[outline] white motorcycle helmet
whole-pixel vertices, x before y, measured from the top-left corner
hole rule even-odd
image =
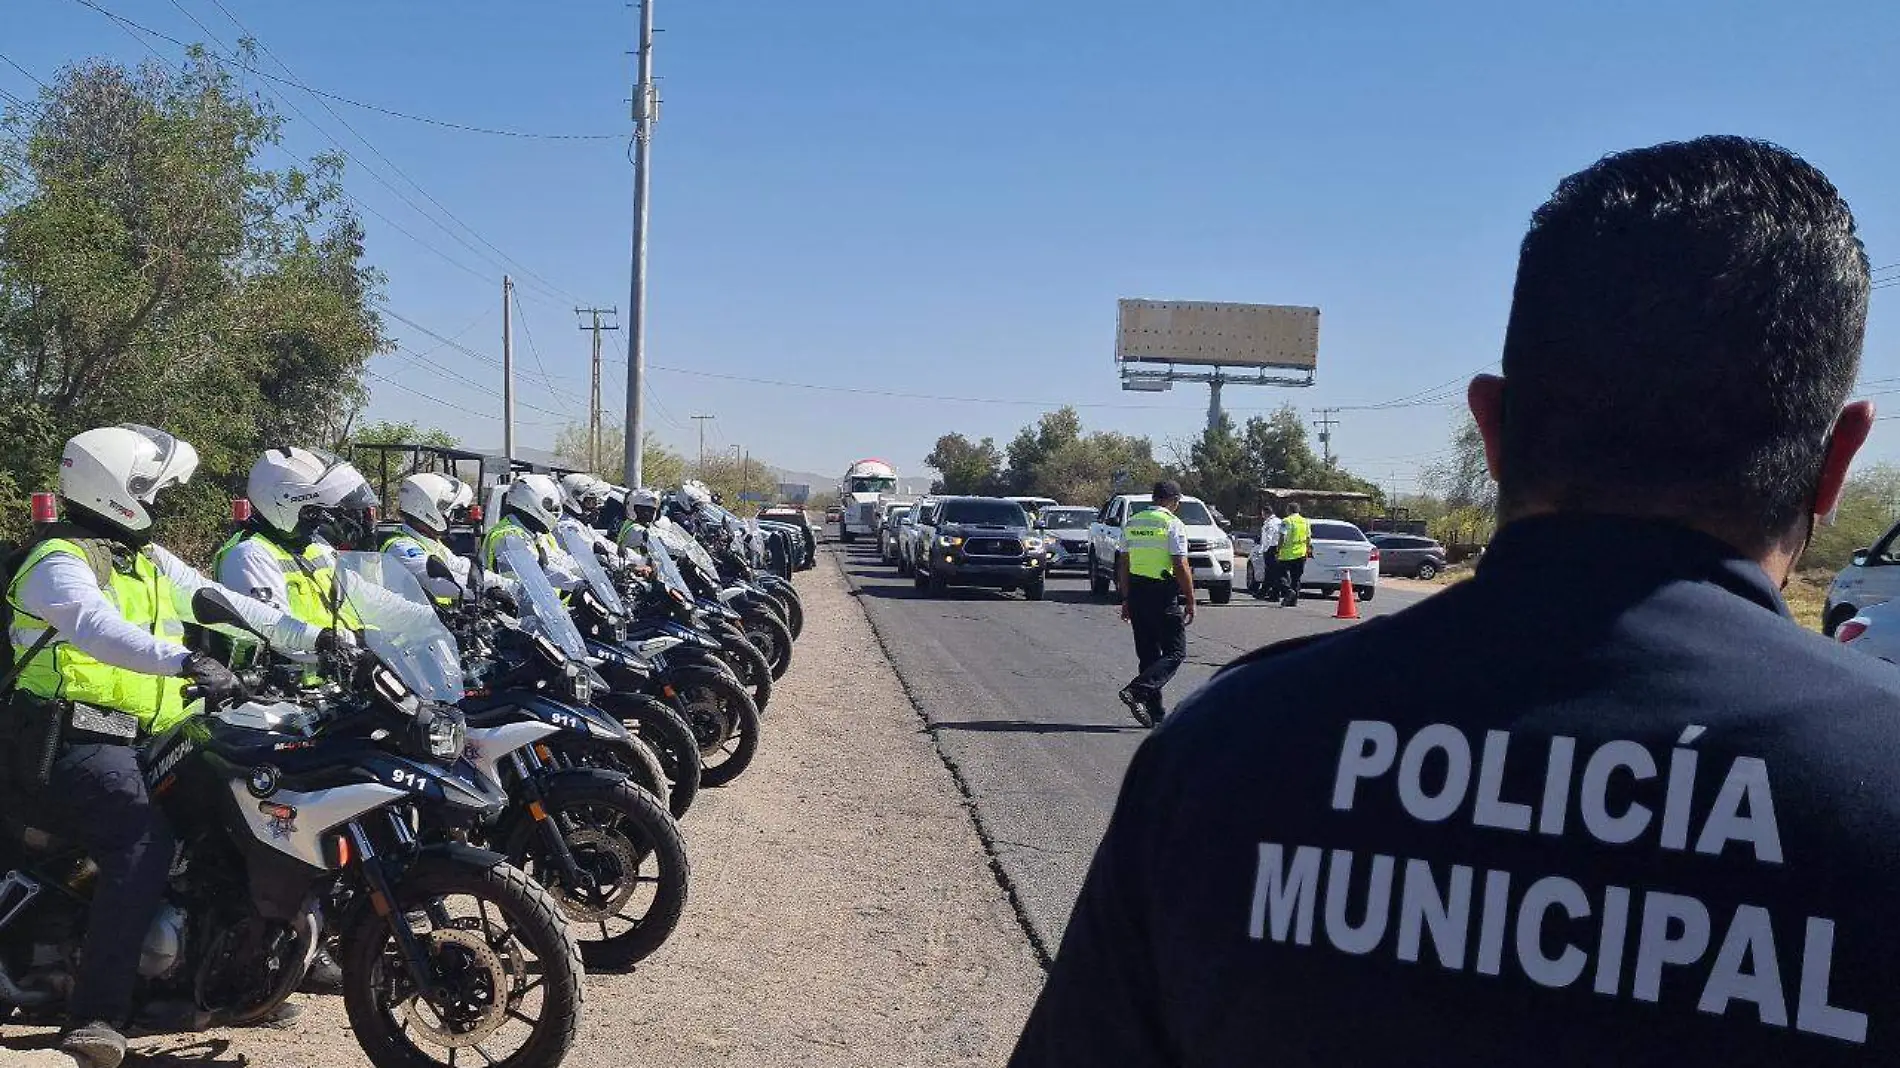
[[[427,472],[406,477],[400,486],[399,505],[403,519],[417,529],[438,537],[448,530],[453,512],[473,502],[473,490],[460,480],[439,473]]]
[[[504,497],[504,506],[509,513],[518,517],[529,529],[538,533],[551,532],[559,521],[562,505],[562,490],[552,477],[540,474],[525,474],[517,477],[508,487]]]
[[[632,490],[627,495],[626,506],[629,518],[643,523],[652,521],[657,515],[661,502],[660,495],[652,489],[645,487]]]
[[[163,431],[134,423],[88,430],[68,440],[63,451],[59,475],[59,494],[82,520],[95,519],[105,527],[100,533],[117,534],[137,544],[150,535],[157,494],[166,487],[187,483],[200,462],[194,446]]]
[[[608,486],[604,481],[590,474],[576,472],[565,475],[560,481],[564,507],[575,516],[586,516],[597,510],[608,495]]]
[[[306,539],[324,525],[334,525],[331,533],[348,532],[341,540],[355,541],[368,536],[367,516],[378,503],[375,493],[354,466],[340,458],[322,451],[295,447],[270,448],[250,469],[247,491],[255,517],[273,531],[294,539]]]

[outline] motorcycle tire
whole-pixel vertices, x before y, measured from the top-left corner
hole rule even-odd
[[[417,861],[398,881],[393,893],[407,916],[432,913],[423,904],[471,897],[482,909],[417,935],[439,973],[511,980],[508,999],[490,1005],[483,1025],[493,1024],[496,1033],[526,1024],[528,1032],[520,1047],[504,1057],[481,1061],[504,1068],[547,1068],[563,1061],[578,1032],[584,970],[580,952],[552,897],[519,869],[504,863],[486,864],[451,855],[428,855]],[[342,935],[340,964],[345,978],[344,1001],[350,1028],[375,1068],[438,1068],[476,1063],[487,1051],[429,1044],[423,1029],[447,1030],[432,1008],[416,1005],[417,997],[398,998],[411,980],[396,955],[389,922],[367,906],[356,910]],[[531,987],[522,951],[532,955],[540,969]],[[470,990],[472,1001],[486,995]]]
[[[721,635],[722,643],[721,655],[743,683],[750,688],[755,703],[762,715],[767,708],[773,691],[773,676],[771,663],[756,645],[744,633],[736,631]]]
[[[699,745],[692,729],[678,711],[659,699],[637,693],[612,693],[601,698],[600,708],[618,719],[652,748],[659,759],[670,785],[667,797],[669,812],[677,819],[684,816],[695,799],[700,787],[702,771]]]
[[[746,612],[741,622],[747,638],[769,661],[773,679],[782,678],[790,668],[793,640],[789,627],[783,619],[771,612],[753,609]]]
[[[789,582],[779,582],[766,587],[769,592],[778,598],[784,610],[784,615],[792,636],[796,641],[802,634],[804,619],[804,608],[801,597]]]
[[[628,739],[629,746],[622,750],[622,763],[627,766],[618,769],[624,772],[628,780],[658,801],[669,796],[669,786],[663,763],[654,748],[641,738],[637,736]]]
[[[679,827],[657,799],[627,779],[596,772],[559,772],[548,779],[543,803],[550,819],[558,821],[578,864],[598,881],[604,874],[614,890],[606,902],[593,901],[588,894],[565,885],[561,869],[543,857],[544,843],[534,820],[520,821],[502,851],[538,881],[554,898],[578,945],[588,971],[624,971],[654,953],[676,929],[689,892],[690,866]],[[632,924],[624,931],[609,934],[608,923],[616,919]],[[638,914],[605,911],[616,905],[639,908]],[[654,888],[649,902],[640,891],[649,884]]]
[[[688,665],[669,672],[667,681],[675,690],[675,701],[697,737],[702,765],[701,784],[707,787],[724,786],[738,777],[755,758],[759,742],[760,720],[757,708],[741,684],[714,670]]]

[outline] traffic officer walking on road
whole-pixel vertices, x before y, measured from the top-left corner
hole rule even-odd
[[[127,423],[83,432],[65,444],[58,483],[67,519],[36,531],[8,586],[16,692],[4,714],[22,717],[24,702],[51,703],[62,722],[59,757],[32,799],[44,826],[79,843],[98,866],[78,975],[66,1005],[74,1026],[61,1039],[61,1048],[88,1068],[114,1068],[122,1060],[141,950],[171,869],[176,841],[167,820],[147,792],[137,744],[189,718],[186,686],[212,701],[242,692],[237,679],[223,664],[182,646],[184,622],[234,616],[287,651],[311,652],[334,641],[334,635],[217,585],[150,540],[158,494],[188,481],[199,463],[194,447],[160,430]]]
[[[1131,623],[1141,673],[1118,693],[1138,721],[1152,727],[1160,723],[1165,713],[1161,698],[1163,688],[1183,663],[1186,653],[1186,627],[1194,619],[1194,592],[1184,527],[1175,514],[1182,494],[1177,482],[1164,481],[1154,484],[1151,505],[1128,519],[1123,529],[1125,547],[1118,560],[1119,589],[1122,593],[1121,618]]]
[[[1286,507],[1288,513],[1283,521],[1280,544],[1277,555],[1283,607],[1294,607],[1298,605],[1306,560],[1312,556],[1309,522],[1300,512],[1300,506],[1295,502],[1289,502]]]
[[[1714,137],[1615,154],[1562,181],[1523,239],[1499,377],[1477,377],[1467,395],[1498,488],[1500,529],[1471,579],[1391,616],[1270,647],[1229,666],[1137,750],[1043,992],[1011,1061],[1015,1068],[1271,1065],[1815,1066],[1900,1064],[1899,864],[1900,671],[1799,627],[1779,596],[1874,422],[1870,403],[1847,403],[1860,366],[1871,276],[1849,207],[1822,173],[1782,148],[1741,138]]]

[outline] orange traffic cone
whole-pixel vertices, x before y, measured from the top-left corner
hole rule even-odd
[[[1360,619],[1355,594],[1349,573],[1342,573],[1342,582],[1339,588],[1338,604],[1334,619]]]

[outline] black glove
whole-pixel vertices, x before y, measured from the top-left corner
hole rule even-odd
[[[325,628],[320,633],[315,643],[315,652],[327,655],[347,655],[355,653],[360,647],[353,632],[331,628]]]
[[[487,596],[492,604],[511,615],[518,616],[522,613],[516,598],[508,591],[498,586],[487,591]]]
[[[188,654],[179,676],[192,680],[184,689],[182,696],[188,701],[203,697],[209,704],[249,697],[248,691],[239,678],[224,664],[202,653]]]

